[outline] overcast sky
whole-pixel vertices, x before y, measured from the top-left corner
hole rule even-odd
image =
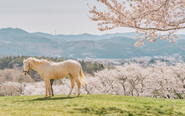
[[[100,3],[95,0],[0,0],[0,28],[5,28],[9,27],[16,28],[20,28],[26,31],[31,32],[42,32],[51,34],[55,34],[55,29],[57,34],[79,34],[86,33],[100,35],[107,33],[114,33],[121,32],[121,33],[134,31],[133,29],[125,28],[118,28],[111,30],[102,32],[98,30],[97,22],[95,22],[88,18],[89,13],[89,9],[87,5],[88,2],[90,6],[96,5],[98,9],[105,9],[104,5]],[[184,33],[184,29],[183,31],[180,31],[180,33]]]

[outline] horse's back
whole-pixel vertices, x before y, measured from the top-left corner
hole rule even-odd
[[[63,62],[67,62],[65,63],[69,66],[80,66],[80,63],[74,60],[68,60]]]
[[[78,76],[80,71],[81,67],[80,63],[74,60],[66,60],[66,61],[54,63],[56,62],[54,62],[49,65],[51,65],[49,73],[50,72],[54,73],[51,75],[53,75],[52,77],[58,78],[62,78],[68,75],[69,74],[75,77]]]

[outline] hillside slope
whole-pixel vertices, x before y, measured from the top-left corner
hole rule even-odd
[[[73,116],[71,115],[85,116],[83,115],[90,116],[100,115],[123,116],[132,116],[136,115],[141,116],[149,116],[147,115],[154,116],[159,115],[167,116],[171,115],[176,116],[180,116],[185,115],[184,106],[185,102],[184,100],[172,99],[159,99],[155,98],[137,97],[124,96],[112,95],[83,95],[79,97],[73,96],[69,98],[63,95],[58,95],[51,98],[42,98],[45,96],[12,96],[0,97],[0,115],[4,116],[5,115],[10,115],[14,116],[17,115],[21,116],[30,115],[47,116],[52,115]]]

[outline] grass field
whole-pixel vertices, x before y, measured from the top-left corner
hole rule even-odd
[[[52,98],[42,98],[45,96],[8,96],[4,97],[4,96],[0,97],[0,116],[6,116],[10,115],[17,116],[67,116],[77,115],[80,116],[93,115],[97,115],[102,116],[100,115],[113,116],[142,116],[146,115],[153,116],[159,115],[168,116],[170,115],[179,116],[185,115],[185,100],[165,99],[150,98],[142,97],[119,96],[115,95],[83,95],[80,97],[72,96],[69,98],[66,97],[66,95],[57,95]]]

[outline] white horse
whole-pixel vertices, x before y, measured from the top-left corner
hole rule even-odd
[[[68,95],[68,97],[70,96],[75,85],[75,81],[77,83],[78,87],[78,96],[77,94],[78,98],[80,94],[80,89],[81,85],[87,84],[87,83],[83,75],[83,72],[80,63],[74,60],[69,60],[57,63],[46,60],[39,60],[35,58],[28,58],[28,59],[23,61],[24,66],[23,64],[24,69],[23,71],[26,76],[27,72],[28,74],[31,68],[32,69],[36,71],[41,75],[41,76],[43,80],[44,78],[46,91],[45,98],[48,96],[48,88],[50,93],[49,97],[53,96],[52,95],[50,80],[57,79],[61,79],[67,76],[68,74],[70,77],[71,85],[71,89]]]

